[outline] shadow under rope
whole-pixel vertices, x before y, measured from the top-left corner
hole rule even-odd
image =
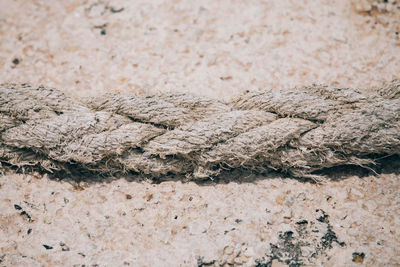
[[[224,169],[218,176],[210,177],[203,179],[192,179],[186,175],[176,174],[169,174],[158,177],[130,171],[123,173],[112,173],[106,174],[88,170],[78,164],[64,163],[68,167],[60,171],[50,172],[42,167],[37,165],[20,167],[14,166],[6,162],[2,162],[0,158],[0,174],[7,174],[11,172],[22,174],[33,174],[46,175],[51,179],[57,181],[66,181],[75,184],[80,182],[84,182],[88,184],[103,183],[108,183],[118,179],[124,179],[130,182],[141,182],[145,181],[157,184],[168,181],[193,182],[201,186],[211,186],[217,184],[227,184],[232,182],[239,183],[253,183],[261,180],[272,179],[292,179],[306,183],[318,183],[308,177],[295,177],[286,172],[272,169],[262,173],[243,168],[229,169]],[[342,165],[323,169],[310,173],[328,181],[342,180],[354,176],[362,177],[375,176],[381,174],[400,174],[400,155],[391,155],[389,156],[377,156],[373,157],[375,163],[366,166],[346,165]]]

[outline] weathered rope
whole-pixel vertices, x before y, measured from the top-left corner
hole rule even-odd
[[[222,169],[242,168],[260,172],[272,169],[284,171],[296,176],[312,177],[314,171],[335,166],[352,164],[361,165],[371,164],[379,156],[400,154],[400,80],[385,85],[376,94],[366,94],[354,89],[329,86],[315,86],[299,88],[292,90],[270,90],[246,93],[228,103],[186,94],[169,94],[150,96],[141,96],[121,94],[108,94],[84,103],[73,100],[57,90],[43,87],[9,84],[0,85],[0,162],[18,167],[35,166],[48,171],[68,171],[72,168],[100,173],[112,174],[132,171],[156,177],[170,173],[186,175],[190,180],[217,176]]]

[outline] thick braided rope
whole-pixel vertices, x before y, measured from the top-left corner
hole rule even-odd
[[[377,156],[400,155],[400,81],[396,80],[384,86],[376,93],[370,95],[354,89],[318,85],[290,90],[269,90],[245,93],[228,103],[186,94],[167,94],[151,96],[142,96],[122,94],[108,94],[84,103],[68,98],[60,91],[40,86],[6,84],[0,85],[0,162],[20,167],[35,166],[48,171],[68,171],[72,168],[92,172],[110,174],[129,172],[143,173],[153,177],[169,174],[182,174],[191,179],[202,179],[218,175],[221,170],[242,168],[261,173],[270,169],[283,171],[295,176],[312,177],[312,172],[335,166],[353,164],[361,166],[371,164]]]

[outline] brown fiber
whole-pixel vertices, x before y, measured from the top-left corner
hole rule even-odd
[[[354,165],[365,166],[374,162],[377,157],[400,154],[400,80],[382,86],[375,94],[369,94],[353,89],[318,85],[287,90],[269,90],[245,93],[228,103],[186,94],[169,94],[149,96],[140,96],[121,94],[108,94],[83,103],[69,98],[60,91],[44,87],[9,84],[0,85],[0,162],[17,167],[35,166],[50,171],[68,171],[72,168],[107,174],[123,173],[133,171],[155,177],[168,174],[183,174],[189,179],[202,179],[217,176],[221,170],[242,168],[261,173],[270,169],[283,171],[297,177],[313,177],[315,171],[342,165]]]

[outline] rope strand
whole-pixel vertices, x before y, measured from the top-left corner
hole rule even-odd
[[[269,90],[245,93],[228,103],[188,94],[168,94],[149,96],[140,96],[120,94],[109,94],[84,102],[77,102],[57,90],[41,86],[35,87],[28,85],[0,84],[0,162],[19,167],[36,166],[48,171],[67,171],[72,167],[99,173],[111,174],[131,171],[157,177],[171,173],[184,175],[190,179],[202,179],[218,175],[222,169],[244,168],[261,173],[269,169],[285,171],[296,177],[312,177],[314,171],[336,166],[352,164],[361,166],[373,163],[377,156],[400,155],[400,81],[396,80],[380,88],[376,94],[364,94],[355,89],[318,85],[287,90]]]

